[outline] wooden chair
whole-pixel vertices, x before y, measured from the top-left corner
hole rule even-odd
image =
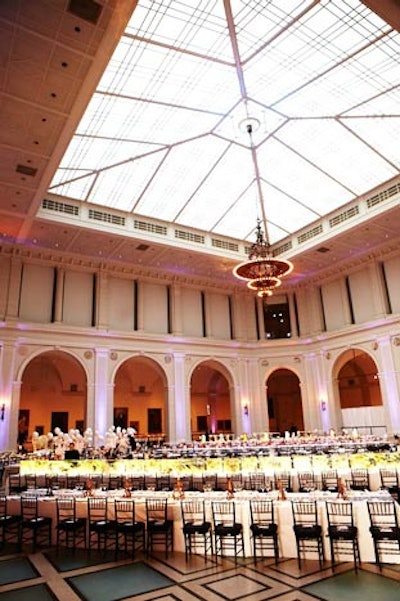
[[[212,555],[213,551],[213,547],[211,527],[211,522],[206,520],[205,505],[204,500],[185,500],[181,501],[181,510],[183,529],[182,527],[185,540],[185,555],[187,561],[193,550],[202,549],[205,559],[207,559],[207,554],[209,550]]]
[[[13,515],[9,513],[7,497],[2,495],[0,498],[0,524],[1,542],[0,540],[1,547],[4,547],[7,542],[15,543],[20,547],[21,523],[21,515]]]
[[[173,524],[173,520],[168,517],[168,511],[167,498],[146,498],[146,513],[147,535],[146,551],[148,555],[153,553],[155,546],[160,544],[164,547],[165,556],[168,557],[168,553],[174,549]]]
[[[399,474],[396,468],[381,468],[380,471],[381,488],[388,490],[392,497],[398,502],[400,502],[400,481]]]
[[[328,525],[328,535],[330,543],[332,568],[334,569],[338,554],[352,554],[354,562],[354,567],[356,571],[360,563],[360,557],[358,539],[358,528],[355,526],[353,514],[353,504],[349,501],[338,500],[336,501],[327,501],[326,506]]]
[[[211,505],[212,510],[214,533],[215,552],[216,556],[224,556],[228,550],[232,553],[236,562],[240,553],[244,558],[244,546],[243,525],[236,520],[236,507],[234,501],[212,501]]]
[[[103,497],[88,497],[87,501],[88,515],[88,548],[90,553],[95,542],[97,549],[106,552],[107,548],[113,547],[115,540],[115,520],[110,519],[108,515],[108,505],[107,498]]]
[[[86,518],[82,517],[77,517],[76,510],[76,499],[73,497],[56,497],[56,509],[57,517],[56,530],[57,534],[56,543],[57,551],[64,542],[66,548],[71,548],[74,550],[80,543],[85,549],[86,545]]]
[[[44,544],[51,547],[52,541],[52,518],[47,516],[41,516],[39,512],[39,506],[37,497],[21,497],[21,544],[31,541],[32,543],[32,550],[34,553],[39,545]]]
[[[116,552],[118,553],[120,549],[120,538],[122,538],[125,553],[128,553],[130,547],[132,557],[135,556],[136,550],[145,548],[145,522],[136,520],[135,507],[135,503],[133,499],[118,498],[114,500],[115,518],[116,542]]]
[[[299,568],[301,568],[301,552],[310,551],[317,552],[320,565],[322,567],[324,556],[322,528],[318,520],[317,504],[315,500],[292,500],[293,528],[296,540],[298,563]]]
[[[337,470],[326,470],[321,473],[322,489],[325,491],[334,492],[338,492],[338,475]]]
[[[372,501],[367,501],[368,510],[370,519],[370,532],[373,540],[376,562],[381,571],[384,557],[389,557],[394,554],[399,556],[400,552],[400,531],[396,503],[394,500],[382,501]]]
[[[275,558],[276,565],[279,559],[278,536],[278,527],[274,517],[274,502],[270,499],[253,499],[249,501],[250,505],[250,510],[251,522],[250,527],[255,563],[257,563],[258,551],[262,556],[265,550],[272,550]]]

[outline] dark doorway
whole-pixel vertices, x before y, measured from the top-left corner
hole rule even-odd
[[[54,433],[55,428],[60,428],[63,433],[67,433],[69,428],[68,425],[68,412],[52,412],[51,417],[51,429]]]
[[[125,407],[119,407],[114,408],[114,424],[116,427],[127,428],[128,422],[128,409]]]
[[[162,433],[162,416],[161,409],[158,408],[154,409],[148,409],[148,434],[157,434]]]

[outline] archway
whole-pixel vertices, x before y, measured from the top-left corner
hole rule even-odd
[[[194,370],[191,377],[191,428],[192,436],[195,440],[200,436],[207,433],[214,434],[232,434],[233,428],[231,410],[230,388],[228,378],[229,376],[223,366],[214,361],[205,361],[197,366]]]
[[[70,429],[79,429],[82,433],[85,428],[87,397],[87,381],[85,372],[82,366],[76,358],[62,351],[48,351],[34,357],[23,370],[21,387],[18,432],[18,444],[25,444],[31,440],[32,434],[36,430],[39,434],[46,434],[52,431],[59,426],[64,433]]]
[[[298,376],[290,370],[285,368],[281,368],[274,371],[269,377],[267,381],[269,424],[269,428],[271,432],[300,431],[304,430],[304,425],[301,394],[300,384]]]
[[[361,427],[371,431],[375,428],[382,428],[385,421],[382,398],[377,368],[374,360],[369,354],[362,350],[353,348],[347,350],[337,359],[335,367],[339,398],[339,402],[342,416],[343,427],[349,427],[356,428]]]
[[[166,376],[160,366],[150,358],[144,357],[134,357],[125,361],[118,369],[115,376],[114,397],[114,425],[124,428],[131,427],[136,428],[137,438],[164,439],[167,435],[167,405],[165,396],[167,387]]]

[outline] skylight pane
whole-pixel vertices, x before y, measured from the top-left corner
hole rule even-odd
[[[162,1],[142,0],[136,8],[127,29],[128,34],[142,37],[190,51],[209,55],[221,59],[232,61],[232,52],[227,29],[223,2],[212,0],[187,0],[183,2],[178,1],[166,3]]]
[[[314,127],[313,121],[308,121],[293,122],[279,131],[276,137],[298,152],[302,152],[304,157],[323,172],[344,185],[355,194],[359,195],[377,185],[380,181],[384,181],[395,175],[395,170],[376,153],[365,144],[360,144],[360,140],[348,131],[345,127],[333,120],[320,121],[318,128]]]
[[[97,175],[92,173],[86,174],[80,170],[59,169],[49,189],[53,193],[82,201],[86,201],[90,190]]]
[[[154,100],[158,103],[172,103],[178,106],[192,108],[205,108],[216,113],[227,109],[232,104],[232,98],[238,95],[238,84],[235,70],[232,63],[226,64],[212,63],[204,57],[198,57],[188,54],[183,54],[173,49],[160,47],[125,39],[122,48],[118,48],[100,82],[99,89],[105,91],[134,98],[141,98],[148,101]],[[210,94],[214,97],[213,106],[210,106]]]
[[[197,224],[197,227],[208,230],[225,211],[239,195],[243,188],[243,181],[250,181],[254,176],[253,169],[248,152],[243,148],[232,146],[229,150],[218,163],[218,168],[212,171],[207,179],[202,185],[182,212],[180,219],[183,224]]]
[[[300,156],[278,141],[271,140],[263,146],[259,155],[260,164],[264,165],[265,180],[273,186],[299,202],[304,204],[321,216],[350,200],[353,194],[329,177],[325,175]]]
[[[140,156],[155,150],[153,145],[144,144],[121,140],[112,140],[99,138],[75,136],[72,140],[62,160],[60,168],[78,168],[92,170],[102,169],[108,165],[115,164],[125,161],[135,156]]]
[[[165,155],[165,151],[161,151],[149,156],[114,167],[100,173],[92,190],[88,200],[94,203],[127,211],[132,211],[142,192],[149,178],[151,178]]]
[[[372,118],[347,119],[343,119],[343,123],[360,138],[364,139],[366,142],[382,156],[383,156],[395,166],[399,169],[400,165],[399,140],[400,140],[400,117],[396,118],[380,117]],[[393,175],[396,174],[396,170],[393,170]]]
[[[160,166],[155,176],[141,198],[135,210],[139,213],[143,211],[148,215],[165,220],[174,221],[184,205],[188,202],[207,176],[227,148],[227,143],[212,136],[209,136],[179,145],[173,148]]]

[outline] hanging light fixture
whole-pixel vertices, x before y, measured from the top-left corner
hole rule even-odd
[[[281,285],[281,278],[287,275],[292,271],[293,267],[292,263],[288,261],[274,258],[271,252],[267,229],[267,224],[258,167],[257,157],[252,137],[253,125],[256,120],[248,118],[244,124],[247,132],[250,138],[250,145],[258,189],[260,210],[263,219],[257,218],[256,235],[256,242],[252,244],[249,251],[248,260],[237,265],[233,270],[234,276],[242,280],[246,280],[248,288],[257,292],[258,296],[263,297],[272,295],[274,289]]]

